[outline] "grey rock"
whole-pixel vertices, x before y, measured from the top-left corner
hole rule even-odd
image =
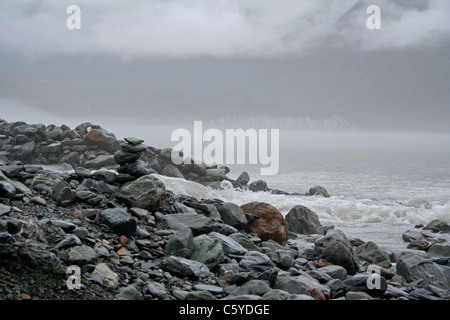
[[[249,295],[247,294],[261,296],[270,291],[271,289],[267,281],[259,280],[250,280],[244,284],[240,287],[237,288],[230,293],[230,296]]]
[[[277,289],[285,291],[292,294],[302,294],[309,295],[309,293],[306,286],[298,281],[292,277],[282,277],[278,279],[273,287],[273,289]]]
[[[136,178],[149,175],[155,173],[156,173],[156,171],[150,167],[151,166],[141,159],[136,160],[136,161],[128,163],[124,165],[120,165],[117,169],[118,172],[124,174],[128,174]]]
[[[346,300],[373,300],[374,298],[367,293],[366,292],[358,291],[351,291],[346,293]]]
[[[240,300],[238,301],[245,300],[262,300],[263,298],[257,295],[243,294],[245,295],[232,296],[228,296],[222,299],[223,300]]]
[[[116,234],[120,235],[124,235],[128,237],[134,235],[136,228],[137,224],[136,220],[129,215],[126,211],[120,208],[113,208],[104,210],[97,214],[95,220],[97,224],[104,224],[111,228]]]
[[[256,251],[250,251],[245,254],[243,258],[239,263],[241,271],[246,272],[251,272],[256,274],[257,276],[261,274],[274,268],[274,264],[267,255]]]
[[[69,235],[64,238],[64,239],[57,243],[54,247],[54,249],[59,250],[69,248],[74,246],[78,246],[82,244],[81,241],[78,236],[74,235]]]
[[[329,197],[329,195],[327,191],[323,187],[319,186],[314,186],[309,189],[309,195],[313,196],[316,195],[324,197]]]
[[[294,265],[294,258],[292,252],[289,250],[281,250],[279,249],[272,252],[269,255],[270,259],[280,268],[284,270],[288,270],[290,267]]]
[[[288,226],[289,231],[301,234],[324,234],[324,230],[322,226],[316,213],[315,213],[306,207],[299,205],[292,208],[288,213],[285,218]]]
[[[0,181],[0,197],[9,198],[13,197],[16,193],[16,190],[14,186],[10,183],[6,181]]]
[[[318,269],[317,271],[328,275],[334,279],[345,280],[347,277],[347,273],[346,269],[340,266],[336,265],[329,265]]]
[[[409,242],[416,240],[424,240],[424,238],[421,232],[417,230],[411,229],[409,229],[402,234],[402,237],[404,241]]]
[[[102,168],[102,169],[95,171],[92,176],[94,179],[101,180],[109,184],[113,184],[115,182],[117,175],[115,172]]]
[[[68,253],[68,260],[70,264],[73,264],[81,266],[92,263],[97,259],[97,255],[95,251],[90,247],[86,245],[79,245],[81,246],[76,246],[71,248]]]
[[[186,227],[175,232],[173,236],[169,239],[165,247],[165,251],[175,256],[184,257],[189,257],[194,245],[192,232],[190,228]]]
[[[424,230],[431,230],[445,233],[449,233],[450,231],[450,227],[449,223],[446,222],[438,219],[435,219],[428,223],[424,228]]]
[[[315,246],[314,249],[319,257],[328,261],[334,264],[342,266],[346,269],[348,274],[354,274],[358,271],[359,267],[359,261],[349,241],[345,235],[341,230],[333,229],[335,230],[329,230],[326,235],[318,239],[314,242]]]
[[[20,145],[20,147],[13,153],[13,158],[20,161],[24,163],[30,163],[32,160],[34,156],[34,151],[35,145],[36,145],[34,141],[30,141]]]
[[[229,202],[225,202],[221,203],[214,204],[219,212],[222,219],[224,223],[228,224],[238,229],[242,229],[247,223],[247,219],[241,207],[233,203]]]
[[[161,174],[166,176],[184,179],[185,178],[182,172],[173,164],[169,163],[162,169]]]
[[[157,227],[161,229],[166,228],[174,230],[179,230],[185,227],[187,227],[191,229],[194,236],[208,233],[214,231],[218,231],[218,225],[211,219],[199,214],[189,214],[172,214],[168,215],[158,216],[157,221]]]
[[[230,237],[217,232],[212,232],[208,235],[213,238],[216,238],[222,243],[223,251],[228,254],[237,255],[244,255],[249,251],[241,245],[232,238]]]
[[[405,278],[409,282],[417,280],[422,280],[425,285],[429,284],[443,289],[448,290],[450,283],[450,278],[448,272],[446,276],[445,267],[443,268],[437,264],[427,259],[416,254],[406,254],[398,260],[396,265],[397,273]]]
[[[272,289],[270,290],[261,297],[265,300],[287,300],[292,294],[286,291],[279,289]]]
[[[172,274],[179,277],[187,277],[195,279],[200,278],[205,278],[209,276],[210,272],[208,267],[203,263],[193,260],[180,257],[170,256],[165,258],[161,262],[161,266],[163,270],[167,271]]]
[[[84,164],[85,167],[89,169],[99,169],[103,167],[115,167],[117,164],[115,160],[113,155],[99,155],[95,158],[90,160],[86,160]]]
[[[210,292],[214,294],[220,294],[224,292],[224,289],[221,287],[213,285],[201,284],[196,284],[195,286],[194,284],[194,289],[200,291],[206,291]]]
[[[192,259],[204,263],[208,268],[212,269],[221,263],[223,260],[225,258],[221,241],[217,238],[210,237],[207,235],[203,234],[194,238],[194,245],[190,257]]]
[[[135,200],[137,207],[151,211],[159,210],[164,204],[165,185],[162,181],[150,175],[145,175],[131,182],[126,183],[121,187],[121,191],[129,193]]]
[[[376,264],[383,261],[388,260],[390,260],[389,257],[388,253],[382,249],[375,243],[371,241],[369,241],[364,244],[360,246],[358,246],[355,250],[355,252],[359,259],[367,261],[367,262]]]
[[[145,151],[147,148],[147,146],[141,143],[141,144],[122,143],[120,143],[120,146],[123,151],[133,153],[139,153]]]
[[[134,162],[138,160],[140,156],[138,153],[126,152],[122,150],[119,150],[114,153],[114,158],[117,163],[121,165],[126,165],[126,164]]]
[[[19,172],[23,171],[24,170],[24,166],[22,165],[6,165],[4,166],[0,166],[0,170],[8,177],[11,178],[15,178]]]
[[[239,185],[247,185],[250,180],[250,178],[249,174],[245,171],[243,171],[236,180],[236,183]]]
[[[53,194],[52,193],[53,198],[56,202],[62,206],[66,206],[71,204],[73,201],[75,197],[74,193],[73,193],[69,183],[63,180],[59,180],[54,184],[52,188]]]
[[[0,203],[0,216],[2,216],[8,214],[10,211],[11,213],[11,207]]]
[[[259,251],[259,249],[252,240],[251,240],[245,235],[241,233],[234,233],[230,235],[229,236],[229,237],[237,242],[243,247],[249,251]]]
[[[450,243],[445,242],[443,243],[435,243],[431,245],[427,251],[428,254],[432,257],[450,257]]]
[[[142,300],[143,298],[141,293],[132,285],[126,287],[121,289],[119,293],[116,295],[116,299],[119,300]]]
[[[143,143],[144,141],[145,140],[133,137],[125,137],[124,140],[129,143],[133,145],[138,145]]]
[[[269,189],[267,183],[263,180],[257,180],[249,184],[249,189],[254,192],[262,192],[269,191]]]
[[[98,263],[95,267],[95,269],[93,273],[96,274],[101,278],[103,286],[107,288],[108,289],[114,289],[118,287],[119,285],[119,278],[118,274],[112,271],[108,265],[109,264],[103,263]]]
[[[350,278],[343,281],[346,286],[346,291],[361,291],[366,293],[372,296],[382,296],[387,289],[387,284],[386,279],[382,276],[374,274],[364,273],[360,273],[362,274],[357,274]],[[375,288],[369,288],[368,281],[374,281],[371,283],[375,284]],[[379,287],[376,286],[377,282],[373,278],[373,276],[377,276],[379,280]]]
[[[162,300],[168,298],[169,294],[168,294],[167,290],[163,284],[158,282],[153,281],[150,281],[146,282],[146,287],[148,291],[151,295],[156,297]]]

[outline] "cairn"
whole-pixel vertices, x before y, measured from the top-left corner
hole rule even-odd
[[[123,139],[126,141],[120,143],[120,149],[114,153],[114,159],[119,165],[116,171],[120,174],[126,179],[126,176],[122,175],[128,175],[130,179],[128,180],[133,180],[142,176],[157,172],[151,168],[148,163],[141,159],[142,153],[147,150],[147,146],[143,144],[144,140],[132,137],[128,137]]]

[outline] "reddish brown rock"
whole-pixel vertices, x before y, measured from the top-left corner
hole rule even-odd
[[[318,288],[314,287],[310,287],[307,289],[311,296],[316,300],[326,300],[326,298],[322,292]]]
[[[84,143],[88,146],[96,146],[111,153],[113,153],[121,148],[120,147],[119,143],[114,136],[115,135],[110,135],[99,129],[91,129],[87,134],[84,139]]]
[[[288,231],[287,224],[284,218],[278,209],[269,204],[262,202],[251,202],[241,206],[242,210],[247,214],[253,214],[258,216],[258,218],[251,221],[245,226],[245,231],[249,233],[255,233],[264,241],[272,239],[282,245],[286,244]]]

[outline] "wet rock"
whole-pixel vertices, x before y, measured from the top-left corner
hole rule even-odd
[[[275,251],[270,253],[269,254],[270,259],[280,268],[284,270],[287,270],[294,265],[294,258],[292,252],[288,250],[281,250],[279,249]]]
[[[59,180],[53,185],[52,190],[52,194],[53,198],[56,202],[62,206],[66,206],[70,205],[73,201],[75,197],[75,196],[71,188],[69,183],[63,180]]]
[[[235,255],[245,255],[248,251],[247,249],[242,246],[237,242],[230,237],[217,232],[212,232],[208,234],[208,235],[213,238],[217,238],[221,243],[223,248],[223,251],[228,254]]]
[[[13,148],[13,158],[20,161],[24,163],[28,163],[32,162],[34,155],[35,143],[34,141],[30,141],[21,145],[16,148]]]
[[[149,175],[155,173],[156,173],[156,171],[150,167],[151,166],[141,159],[136,160],[136,161],[128,163],[124,165],[120,165],[117,169],[118,172],[124,174],[128,174],[136,178]]]
[[[349,241],[345,235],[342,231],[337,229],[328,231],[326,235],[316,240],[314,243],[315,244],[314,249],[319,257],[328,261],[334,264],[339,265],[343,267],[347,270],[348,274],[354,274],[358,271],[359,267],[359,260],[354,251]]]
[[[221,241],[217,238],[210,237],[206,234],[202,234],[194,238],[194,243],[192,251],[190,255],[190,259],[204,263],[208,268],[212,269],[222,262],[224,258],[224,254],[222,245]]]
[[[244,255],[243,259],[239,262],[240,270],[244,272],[250,272],[256,275],[257,277],[264,273],[273,269],[275,265],[274,264],[267,255],[256,251],[249,251]]]
[[[134,145],[138,145],[143,143],[145,141],[142,139],[137,138],[133,137],[125,137],[124,140],[130,144]]]
[[[270,190],[268,187],[267,183],[263,180],[257,180],[249,184],[249,189],[254,192],[265,192]]]
[[[434,243],[428,248],[427,253],[432,257],[450,257],[450,243]]]
[[[271,239],[282,245],[286,244],[288,229],[287,224],[282,214],[276,208],[269,204],[262,202],[251,202],[241,206],[242,210],[247,214],[255,214],[258,218],[248,223],[245,228],[246,232],[250,233],[254,233],[260,237],[263,241]]]
[[[292,208],[285,217],[289,231],[301,234],[324,234],[324,230],[322,226],[316,213],[315,213],[306,207],[299,205]]]
[[[155,211],[163,207],[164,203],[165,186],[162,181],[150,175],[146,175],[139,178],[131,182],[125,184],[121,187],[121,191],[127,192],[135,199],[137,207],[151,211]]]
[[[186,227],[175,232],[173,236],[169,239],[165,247],[165,251],[175,256],[182,257],[189,257],[193,249],[194,245],[192,232],[190,228]]]
[[[75,264],[73,265],[83,266],[92,263],[97,259],[97,255],[95,251],[90,247],[86,245],[79,245],[81,246],[76,246],[71,248],[68,253],[68,260],[69,264]]]
[[[261,296],[265,294],[271,290],[271,289],[267,281],[259,280],[250,280],[241,286],[232,291],[229,296],[251,295],[256,295]]]
[[[87,160],[85,161],[84,165],[86,168],[93,169],[99,169],[103,167],[114,167],[117,165],[114,159],[114,155],[99,155],[93,159]]]
[[[116,299],[119,300],[142,300],[143,298],[142,294],[132,285],[126,287],[121,289],[119,293],[116,295]]]
[[[387,252],[382,249],[375,243],[371,241],[369,241],[364,244],[355,248],[355,252],[359,259],[364,260],[370,263],[374,263],[376,264],[383,261],[390,260],[388,255]]]
[[[173,164],[168,163],[163,169],[162,168],[161,174],[166,176],[178,178],[184,179],[184,176],[180,170]]]
[[[102,285],[108,289],[108,290],[112,290],[117,288],[119,285],[119,278],[118,274],[112,271],[108,265],[109,264],[103,263],[98,263],[95,267],[93,274],[95,274],[99,276],[102,281]]]
[[[114,135],[109,133],[103,129],[91,129],[84,138],[84,143],[88,146],[96,146],[103,150],[113,153],[118,150],[119,150],[120,146]]]
[[[243,171],[236,180],[236,183],[239,185],[247,185],[250,180],[250,178],[249,174],[245,171]]]
[[[417,280],[422,280],[425,285],[428,284],[447,290],[448,290],[450,283],[450,277],[446,276],[445,269],[443,269],[437,264],[427,259],[416,254],[406,254],[399,258],[396,267],[397,273],[405,278],[409,282]]]
[[[233,203],[229,202],[218,203],[214,204],[218,211],[223,222],[232,226],[238,229],[244,228],[248,222],[244,212],[241,207]]]
[[[161,261],[161,265],[162,269],[176,276],[181,277],[186,277],[195,279],[200,278],[205,278],[209,276],[210,272],[208,267],[204,264],[200,262],[193,260],[179,257],[170,256],[165,258]]]
[[[115,172],[102,168],[102,169],[95,171],[92,176],[94,179],[101,180],[109,184],[113,184],[115,182],[117,175]]]
[[[324,273],[330,276],[334,279],[345,280],[347,277],[347,270],[344,268],[340,266],[336,265],[329,265],[318,269],[317,271],[321,273]]]
[[[0,181],[0,198],[11,198],[16,194],[16,190],[14,186],[10,183],[6,181]]]
[[[116,234],[120,235],[124,235],[128,237],[135,235],[137,223],[135,219],[130,216],[126,211],[120,208],[112,208],[104,210],[97,214],[95,220],[97,224],[102,224],[106,225],[112,229]]]
[[[387,284],[386,279],[382,276],[376,274],[364,273],[360,273],[362,274],[357,274],[350,278],[343,281],[346,287],[346,291],[365,292],[371,296],[376,297],[382,296],[387,289]],[[372,281],[373,286],[369,287],[368,282]],[[379,281],[371,278],[378,277]]]
[[[138,153],[126,152],[122,150],[119,150],[114,153],[114,158],[117,163],[121,165],[125,165],[136,161],[140,158],[140,155]]]
[[[282,277],[278,279],[273,287],[273,289],[277,289],[285,291],[291,294],[301,294],[310,295],[305,285],[299,282],[292,277]]]
[[[318,195],[316,196],[329,197],[329,195],[327,191],[323,187],[319,186],[315,186],[309,189],[309,195],[313,196]]]
[[[450,233],[450,226],[447,222],[437,219],[435,219],[428,223],[424,228],[424,230],[431,230],[435,232]]]
[[[199,214],[193,214],[183,213],[181,214],[173,214],[157,216],[157,220],[156,222],[158,228],[166,228],[174,230],[179,230],[183,228],[187,227],[192,230],[193,235],[195,236],[219,230],[218,224],[211,219]]]

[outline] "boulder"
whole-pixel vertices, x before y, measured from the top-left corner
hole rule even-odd
[[[157,228],[163,229],[165,228],[175,230],[180,230],[187,227],[191,230],[194,236],[205,234],[210,232],[219,230],[219,226],[211,219],[204,216],[205,215],[197,214],[183,213],[179,214],[157,215]]]
[[[260,252],[254,251],[248,251],[243,258],[239,263],[240,270],[244,272],[249,272],[253,273],[257,276],[261,275],[261,274],[271,270],[276,266],[274,264],[266,254]]]
[[[244,255],[249,251],[246,249],[241,245],[230,237],[217,232],[212,232],[208,235],[213,238],[216,238],[222,243],[223,251],[228,254],[235,255]]]
[[[214,204],[218,211],[220,215],[223,222],[232,226],[238,229],[241,229],[245,227],[248,221],[247,220],[244,212],[241,207],[231,202],[223,202]]]
[[[435,232],[450,233],[450,227],[449,223],[446,222],[438,219],[435,219],[428,223],[424,228],[424,230],[431,230]]]
[[[194,238],[194,243],[192,251],[190,255],[191,259],[205,264],[209,269],[212,269],[222,262],[224,258],[224,254],[223,250],[222,243],[218,238],[210,237],[206,234],[202,234]]]
[[[99,169],[103,167],[113,167],[117,165],[114,159],[114,155],[98,155],[96,158],[87,160],[85,161],[84,166],[89,169]]]
[[[417,280],[422,280],[424,285],[431,285],[447,290],[450,286],[450,278],[443,268],[445,268],[425,258],[413,253],[408,253],[399,258],[396,267],[398,274],[404,277],[406,281],[411,282]]]
[[[118,150],[119,150],[120,146],[118,142],[113,134],[109,134],[106,130],[102,129],[91,129],[84,138],[85,145],[90,146],[97,146],[101,149],[110,152],[108,153],[113,153]]]
[[[334,264],[339,265],[343,267],[347,270],[348,274],[354,274],[358,271],[359,265],[359,260],[354,251],[349,241],[345,235],[342,231],[337,229],[333,229],[328,231],[326,235],[318,239],[314,243],[314,249],[317,254],[321,259],[325,259],[330,262]]]
[[[117,169],[117,172],[120,173],[124,174],[128,174],[136,178],[137,178],[155,173],[156,173],[156,171],[150,167],[151,166],[141,159],[136,160],[136,161],[125,164],[120,165]]]
[[[95,268],[93,272],[93,274],[95,274],[99,276],[102,281],[102,285],[108,289],[116,289],[119,284],[119,276],[114,272],[110,269],[106,263],[98,263]]]
[[[245,214],[252,214],[257,216],[257,218],[250,222],[245,227],[245,231],[248,233],[255,233],[264,241],[272,239],[282,245],[286,244],[288,231],[287,223],[281,213],[276,208],[269,204],[262,202],[253,202],[242,205],[241,207]]]
[[[243,171],[236,180],[236,183],[239,185],[247,185],[250,180],[250,178],[249,174],[245,171]]]
[[[309,195],[313,196],[318,195],[316,196],[329,197],[329,195],[327,191],[323,187],[319,186],[314,186],[309,189]]]
[[[190,228],[186,227],[181,229],[174,233],[167,243],[165,247],[165,251],[175,256],[181,257],[185,257],[185,258],[189,257],[192,251],[194,245],[192,232]]]
[[[63,180],[59,180],[53,185],[52,190],[52,194],[55,201],[62,206],[66,206],[71,204],[73,201],[75,197],[74,193],[72,191],[69,183]]]
[[[383,276],[374,274],[366,273],[360,273],[362,274],[357,274],[350,278],[343,281],[346,287],[346,291],[360,292],[364,292],[368,294],[373,297],[378,296],[382,296],[387,289],[387,284],[386,280]],[[374,280],[368,277],[378,277],[378,280]],[[368,283],[370,284],[371,280],[373,286],[369,286]]]
[[[128,237],[133,236],[136,231],[137,223],[135,219],[129,214],[124,210],[120,208],[112,208],[103,210],[97,214],[95,220],[98,225],[102,224],[106,225],[112,229],[116,234],[120,235],[124,235]]]
[[[388,253],[382,249],[375,243],[371,241],[369,241],[355,248],[355,252],[359,259],[367,261],[368,263],[372,263],[376,264],[383,261],[388,260],[390,260]]]
[[[210,273],[209,268],[203,263],[197,261],[184,258],[180,257],[170,256],[165,258],[161,262],[161,268],[166,271],[178,277],[188,277],[193,279],[204,278],[208,277]]]
[[[129,163],[131,163],[139,159],[140,155],[136,153],[126,152],[122,150],[119,150],[114,153],[114,158],[117,163],[121,165],[125,165]]]
[[[165,187],[164,183],[160,180],[150,175],[145,175],[133,181],[126,183],[121,187],[121,191],[129,194],[135,199],[137,207],[151,211],[155,211],[163,207],[164,203]]]
[[[271,190],[268,187],[267,183],[263,180],[257,180],[249,184],[249,189],[254,192],[263,192]]]
[[[86,245],[79,245],[81,246],[76,246],[71,248],[68,253],[68,262],[75,265],[82,266],[89,264],[93,262],[97,259],[97,253],[90,247]]]
[[[316,213],[315,213],[308,208],[301,205],[296,205],[289,211],[285,218],[288,226],[288,230],[295,233],[304,234],[324,234],[324,229],[322,226]]]
[[[21,145],[16,150],[12,149],[14,150],[13,159],[19,160],[20,161],[24,163],[28,163],[32,162],[34,155],[34,150],[36,145],[34,141],[30,141]]]

